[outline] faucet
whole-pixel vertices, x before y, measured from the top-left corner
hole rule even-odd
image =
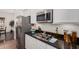
[[[56,27],[56,32],[58,35],[58,27]]]

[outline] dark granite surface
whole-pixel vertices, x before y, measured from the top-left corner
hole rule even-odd
[[[24,34],[27,34],[33,37],[33,38],[37,38],[36,39],[41,41],[54,47],[58,49],[63,49],[64,47],[64,41],[63,40],[59,40],[59,39],[54,43],[47,41],[40,39],[34,36],[35,35],[31,33],[33,32],[29,32]]]
[[[70,44],[65,43],[64,40],[64,35],[53,33],[45,31],[39,31],[42,32],[40,33],[46,32],[46,34],[48,34],[52,35],[54,38],[59,39],[54,43],[40,39],[34,36],[36,33],[40,32],[37,30],[36,29],[35,34],[34,33],[33,35],[31,31],[27,33],[24,34],[27,34],[33,37],[33,38],[37,38],[36,39],[41,41],[54,47],[58,49],[70,49],[71,48]],[[74,45],[79,46],[79,38],[77,38],[77,43]],[[71,47],[74,49],[77,49],[75,48]]]

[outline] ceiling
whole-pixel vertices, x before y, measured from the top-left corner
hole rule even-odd
[[[0,9],[0,12],[12,13],[16,13],[23,12],[27,12],[28,9]]]

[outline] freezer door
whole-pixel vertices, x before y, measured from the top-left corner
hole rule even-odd
[[[31,18],[30,16],[27,17],[22,17],[22,28],[24,32],[29,32],[31,29],[31,20],[30,22]]]

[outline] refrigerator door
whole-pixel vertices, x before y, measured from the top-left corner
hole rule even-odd
[[[30,21],[31,23],[30,18],[31,20],[30,16],[26,17],[22,17],[22,28],[24,32],[30,32],[31,28],[31,24]]]
[[[23,45],[22,34],[23,36],[22,32],[22,28],[19,26],[17,26],[16,29],[16,39],[17,43],[16,47],[19,49],[24,48]]]
[[[25,34],[26,32],[30,32],[31,28],[31,25],[30,20],[31,20],[29,15],[28,17],[20,16],[20,17],[18,20],[20,19],[21,21],[20,26],[17,26],[16,29],[16,36],[17,44],[17,48],[24,49],[25,47]]]

